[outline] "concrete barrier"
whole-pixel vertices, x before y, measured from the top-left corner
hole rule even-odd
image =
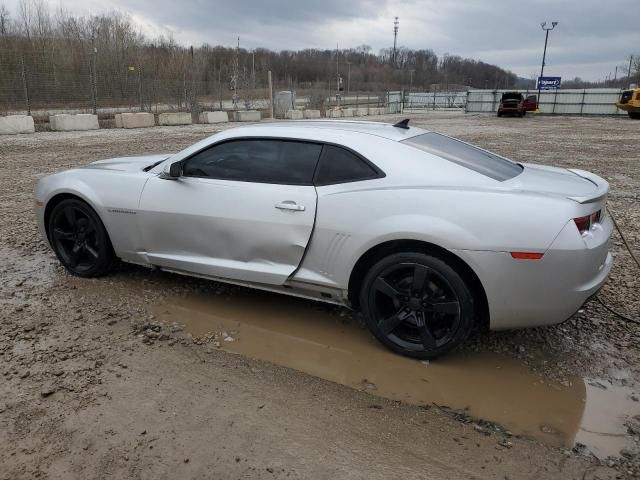
[[[228,122],[229,120],[227,112],[223,111],[211,111],[207,112],[201,112],[199,116],[199,123],[211,124]]]
[[[360,116],[368,116],[369,114],[369,112],[367,108],[358,108],[357,110],[356,108],[354,115],[359,117]]]
[[[306,109],[303,112],[303,114],[305,119],[316,119],[321,118],[320,110]]]
[[[100,128],[97,115],[89,114],[58,114],[54,115],[50,115],[49,118],[50,129],[53,131],[76,131],[95,130]]]
[[[343,115],[341,110],[336,108],[329,110],[326,113],[328,118],[341,118]]]
[[[128,129],[135,128],[143,128],[155,126],[155,119],[153,113],[141,112],[136,113],[128,113],[114,114],[116,128],[124,128]]]
[[[369,109],[370,116],[371,115],[381,115],[385,114],[385,109],[382,107],[373,107]]]
[[[261,120],[261,112],[254,110],[243,110],[239,111],[232,112],[233,121],[240,122],[256,122]]]
[[[23,115],[12,115],[8,116],[0,117],[0,135],[34,133],[35,131],[33,118],[31,116]]]
[[[352,117],[354,114],[354,109],[352,108],[343,108],[342,111],[342,116],[345,117]]]
[[[174,113],[163,113],[159,114],[158,119],[158,124],[162,126],[187,125],[192,124],[192,118],[191,113],[187,112],[176,112]]]
[[[303,111],[299,110],[288,110],[285,114],[285,119],[294,120],[298,120],[304,118],[304,116]]]

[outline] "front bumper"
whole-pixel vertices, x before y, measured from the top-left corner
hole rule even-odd
[[[640,103],[636,102],[634,103],[616,103],[617,108],[624,111],[635,113],[640,113]]]
[[[455,252],[473,268],[483,285],[487,296],[490,318],[490,328],[494,330],[540,326],[558,323],[567,319],[601,288],[606,281],[613,264],[613,259],[607,248],[613,226],[610,217],[606,217],[585,236],[578,236],[573,221],[566,225],[540,260],[516,260],[507,252],[496,252],[459,250]]]

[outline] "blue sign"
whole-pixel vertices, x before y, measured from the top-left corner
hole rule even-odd
[[[538,77],[538,88],[541,90],[547,90],[560,88],[561,84],[561,77]]]

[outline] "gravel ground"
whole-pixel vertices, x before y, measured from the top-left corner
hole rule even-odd
[[[640,469],[637,449],[625,452],[625,458],[600,462],[579,449],[562,451],[526,438],[510,437],[504,430],[435,408],[422,408],[382,399],[294,371],[224,352],[182,334],[179,329],[155,323],[149,308],[166,296],[211,287],[205,282],[125,266],[106,279],[80,280],[66,274],[38,236],[32,217],[32,188],[40,176],[95,160],[126,155],[176,151],[225,127],[196,125],[135,130],[107,130],[71,133],[43,132],[0,139],[0,275],[0,447],[0,478],[372,478],[402,475],[411,478],[612,478],[635,475]],[[538,117],[501,119],[491,116],[438,113],[412,116],[412,124],[459,137],[517,160],[587,169],[607,179],[611,185],[609,205],[630,245],[637,250],[640,243],[640,155],[635,148],[639,124],[624,118]],[[638,348],[640,325],[622,320],[593,300],[568,321],[554,327],[508,332],[475,334],[463,350],[499,352],[520,360],[545,379],[563,384],[576,376],[603,379],[613,385],[637,387],[640,374]],[[640,318],[639,270],[616,232],[611,247],[616,259],[610,279],[599,296],[605,304],[629,317]],[[638,436],[640,427],[633,423],[629,433]],[[393,121],[399,117],[387,116],[375,119]]]

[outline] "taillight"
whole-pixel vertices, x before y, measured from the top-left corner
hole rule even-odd
[[[601,210],[598,211],[586,216],[575,218],[573,219],[578,229],[580,234],[589,231],[591,226],[596,223],[599,223],[601,218]]]

